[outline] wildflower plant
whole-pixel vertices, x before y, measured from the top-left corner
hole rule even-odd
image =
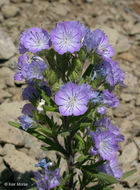
[[[29,103],[25,104],[22,110],[23,115],[19,117],[19,123],[10,122],[10,124],[24,130],[34,136],[45,144],[42,149],[46,151],[46,158],[50,150],[56,152],[56,160],[52,160],[48,162],[45,157],[35,166],[42,168],[42,173],[39,171],[34,173],[34,179],[39,190],[51,189],[66,190],[88,190],[97,189],[101,190],[109,189],[111,184],[116,183],[121,180],[123,174],[118,165],[117,156],[117,152],[119,149],[119,143],[124,141],[124,137],[120,132],[117,126],[114,126],[108,118],[108,107],[116,108],[119,104],[118,98],[114,95],[113,91],[120,85],[124,86],[124,73],[120,68],[119,64],[112,60],[114,53],[114,49],[109,43],[108,37],[102,30],[98,29],[91,31],[78,21],[65,21],[57,24],[56,28],[49,33],[45,29],[36,27],[28,29],[22,33],[20,37],[19,50],[20,54],[17,65],[17,72],[13,78],[18,81],[25,80],[27,85],[22,94],[23,100],[28,100]],[[62,164],[61,159],[68,164],[63,173],[61,171]],[[59,123],[55,116],[57,115],[59,118]],[[47,114],[51,112],[52,118]]]

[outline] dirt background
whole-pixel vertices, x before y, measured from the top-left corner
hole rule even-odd
[[[63,20],[77,20],[90,27],[93,29],[100,28],[104,30],[108,35],[111,43],[115,48],[115,52],[114,60],[118,61],[125,73],[125,83],[128,87],[118,89],[117,92],[120,100],[120,104],[118,108],[114,110],[108,110],[108,112],[113,121],[118,125],[125,138],[125,142],[120,144],[120,150],[118,153],[119,164],[124,173],[125,172],[136,168],[136,173],[132,176],[127,178],[125,181],[114,186],[114,190],[127,190],[129,189],[136,190],[140,189],[140,61],[139,63],[140,55],[140,0],[55,0],[0,0],[0,190],[13,189],[28,189],[33,185],[29,182],[29,178],[33,175],[31,171],[35,170],[34,165],[39,159],[45,156],[49,156],[54,159],[55,159],[54,153],[50,154],[40,150],[41,143],[34,138],[24,132],[11,127],[6,123],[10,120],[15,120],[21,113],[21,109],[25,103],[21,99],[22,90],[25,86],[24,82],[14,82],[13,77],[15,70],[18,56],[17,47],[20,33],[26,29],[33,26],[44,27],[48,32],[55,27],[57,23]],[[22,183],[17,185],[17,181]]]

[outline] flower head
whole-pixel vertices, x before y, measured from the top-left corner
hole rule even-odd
[[[33,121],[28,115],[24,115],[19,117],[18,118],[20,122],[21,126],[25,131],[32,126],[35,122],[36,121]]]
[[[107,118],[102,118],[98,121],[96,123],[97,126],[105,128],[115,135],[116,142],[123,142],[124,141],[124,137],[120,132],[119,128],[111,124],[111,120],[110,122],[109,118],[105,117]]]
[[[48,83],[45,81],[41,81],[40,86],[41,89],[45,91],[48,96],[51,96],[52,94],[51,90],[48,86]]]
[[[29,59],[27,55],[25,54],[24,54],[19,57],[17,65],[18,65],[18,69],[19,71],[15,74],[14,79],[20,81],[23,79],[27,79],[25,80],[30,81],[33,79],[42,79],[43,77],[43,72],[46,68],[46,64],[44,62],[41,58],[37,56],[33,56],[31,60],[31,62],[29,62]]]
[[[105,160],[110,160],[116,156],[116,153],[118,149],[117,142],[116,142],[114,134],[113,134],[108,130],[102,132],[99,128],[98,128],[97,132],[90,131],[88,128],[88,132],[92,139],[95,145],[95,147],[90,149],[90,151],[92,155],[97,155],[95,154],[99,153],[102,159]]]
[[[26,104],[25,104],[22,110],[22,112],[23,114],[32,116],[33,115],[33,111],[35,111],[35,107],[30,103]]]
[[[23,100],[30,100],[36,98],[40,97],[39,96],[39,93],[38,92],[35,88],[34,86],[29,85],[23,90],[22,95]]]
[[[103,131],[105,132],[101,132],[95,139],[95,146],[101,156],[104,160],[110,160],[116,156],[116,153],[118,149],[117,142],[116,142],[114,134],[113,134],[109,131]]]
[[[108,90],[104,90],[102,94],[102,103],[105,104],[110,107],[117,107],[119,105],[119,101],[118,98],[115,97],[113,93]]]
[[[116,158],[113,159],[108,161],[107,162],[107,163],[100,166],[99,169],[101,171],[105,173],[118,179],[119,181],[122,176],[122,172],[118,166],[118,162]]]
[[[95,124],[100,127],[105,127],[105,128],[109,126],[110,124],[110,119],[107,117],[103,118],[105,117],[101,118],[100,120],[96,121],[96,123]]]
[[[76,84],[74,84],[70,82],[68,82],[65,86],[56,93],[55,98],[55,103],[59,106],[59,110],[62,115],[64,116],[68,116],[72,115],[76,116],[83,115],[87,110],[88,109],[87,106],[89,100],[88,96],[86,92],[81,91],[81,87]]]
[[[18,71],[14,76],[14,80],[20,81],[26,78],[27,77],[28,65],[28,56],[25,54],[21,55],[18,59],[17,68],[18,66]]]
[[[51,171],[47,169],[49,168],[45,168],[45,180],[47,180],[47,184],[49,184],[47,186],[48,190],[50,190],[50,189],[55,187],[59,185],[60,183],[60,170],[58,167],[55,171]]]
[[[88,96],[89,100],[90,100],[97,97],[97,92],[93,91],[90,85],[88,84],[83,83],[82,85],[81,83],[80,89],[81,87],[81,92],[86,92]]]
[[[47,168],[53,166],[53,162],[49,162],[47,163],[45,158],[44,158],[37,164],[35,164],[35,167],[43,167],[41,168],[45,169],[45,174],[43,176],[39,173],[38,172],[34,173],[34,174],[36,181],[37,186],[41,185],[40,184],[42,185],[43,183],[44,189],[40,189],[42,190],[46,190],[45,189],[49,190],[59,185],[60,183],[60,170],[58,167],[56,170],[52,171]]]
[[[123,135],[121,134],[119,129],[117,129],[119,128],[115,126],[110,123],[110,125],[106,128],[115,135],[115,138],[117,142],[123,142],[125,140]]]
[[[34,175],[35,181],[36,179],[36,183],[38,190],[43,190],[47,189],[47,186],[44,176],[41,175],[39,171],[33,173]]]
[[[83,43],[85,47],[86,45],[87,50],[90,51],[91,49],[95,50],[96,48],[97,53],[102,56],[102,57],[106,59],[110,59],[114,54],[114,50],[112,46],[110,44],[109,46],[109,41],[107,36],[102,30],[98,29],[97,29],[92,32],[88,31],[85,36],[84,42]]]
[[[96,76],[97,78],[97,75],[100,75],[105,78],[106,82],[112,87],[113,87],[117,84],[120,84],[124,86],[126,85],[123,83],[124,79],[124,72],[120,69],[120,65],[116,62],[112,60],[107,60],[109,61],[102,61],[100,65],[95,65],[94,75],[93,75],[92,79],[93,81]]]
[[[122,84],[123,86],[124,84],[123,85],[124,77],[124,73],[120,68],[120,66],[117,62],[113,61],[109,61],[111,62],[106,62],[104,63],[104,67],[106,71],[106,80],[112,87],[118,83]]]
[[[52,41],[54,49],[60,54],[63,54],[67,52],[73,53],[80,50],[81,46],[82,46],[81,41],[84,34],[84,30],[83,25],[76,21],[65,21],[57,24],[56,28],[50,32],[51,41]]]
[[[46,68],[46,64],[44,62],[40,61],[36,62],[38,61],[33,61],[28,65],[27,78],[28,80],[35,79],[42,79],[43,77],[42,72],[43,74],[43,72]]]
[[[21,54],[26,52],[27,51],[34,53],[36,53],[43,50],[44,49],[48,49],[51,45],[50,38],[48,33],[45,29],[36,27],[31,27],[33,28],[30,28],[25,31],[21,34],[20,39],[19,51]]]

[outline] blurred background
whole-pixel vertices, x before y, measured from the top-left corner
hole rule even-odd
[[[17,46],[21,32],[30,27],[36,26],[45,28],[48,32],[55,27],[58,22],[65,20],[77,20],[81,22],[92,29],[101,28],[106,32],[110,40],[110,43],[115,47],[115,55],[113,59],[118,62],[125,73],[125,83],[128,87],[117,89],[116,94],[119,96],[120,104],[118,108],[114,110],[107,110],[110,116],[116,125],[118,125],[125,138],[125,142],[120,144],[120,150],[118,153],[119,163],[122,170],[124,172],[134,169],[138,171],[132,176],[127,178],[122,184],[118,184],[114,186],[114,190],[136,190],[140,189],[140,61],[140,0],[0,0],[0,190],[13,189],[29,189],[30,184],[29,180],[32,175],[31,171],[35,170],[34,165],[37,161],[45,156],[55,159],[54,153],[50,153],[40,150],[41,142],[39,142],[34,138],[24,132],[12,127],[8,125],[8,121],[14,121],[21,113],[21,109],[25,103],[21,99],[21,95],[22,91],[25,86],[25,82],[18,82],[13,80],[13,76],[16,70],[16,64],[18,56]],[[5,182],[9,182],[13,183],[18,181],[23,183],[17,187],[8,186]],[[62,171],[65,167],[65,166],[64,164]]]

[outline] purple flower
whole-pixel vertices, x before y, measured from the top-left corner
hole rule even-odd
[[[102,115],[106,113],[106,107],[104,106],[100,107],[98,107],[97,110],[98,113],[102,114]]]
[[[92,102],[95,103],[99,103],[99,102],[106,105],[106,106],[113,107],[117,107],[119,105],[119,101],[118,98],[115,97],[114,94],[107,89],[103,91],[102,94],[99,95],[99,92],[96,92],[96,97],[92,99]],[[104,105],[102,109],[103,111],[103,108],[105,112],[105,110]]]
[[[18,64],[17,62],[18,70],[19,70],[14,76],[14,80],[20,81],[26,78],[27,77],[28,65],[28,56],[25,54],[21,55],[18,59]]]
[[[90,154],[93,156],[97,155],[98,154],[98,150],[95,148],[91,148],[90,150]]]
[[[36,87],[30,85],[28,86],[23,90],[22,95],[23,100],[30,100],[36,98],[40,97],[39,96],[39,95],[38,91],[34,88]]]
[[[42,61],[40,61],[36,62],[38,61],[33,61],[28,65],[27,78],[28,80],[35,79],[43,79],[43,75],[42,75],[44,70],[46,69],[46,64]]]
[[[20,54],[23,54],[27,52],[28,50],[20,43],[18,47],[18,50]]]
[[[124,72],[120,69],[120,65],[116,62],[112,60],[107,60],[109,61],[102,61],[102,64],[98,65],[95,66],[94,74],[92,78],[93,81],[94,79],[98,74],[102,76],[103,77],[105,77],[106,82],[110,84],[111,87],[115,86],[116,84],[120,84],[124,86],[126,85],[123,83],[124,79]]]
[[[115,126],[111,124],[107,127],[106,128],[115,135],[115,138],[117,142],[123,142],[125,140],[123,135],[121,134],[119,129]]]
[[[94,155],[98,153],[100,154],[100,155],[103,159],[104,160],[110,160],[116,156],[116,153],[118,149],[117,142],[116,142],[114,134],[113,134],[109,131],[108,130],[103,132],[102,133],[100,129],[96,132],[95,132],[88,130],[88,132],[92,139],[95,144],[95,147],[90,150],[91,154]]]
[[[55,98],[55,102],[59,107],[59,112],[64,116],[68,116],[72,115],[77,116],[82,115],[86,112],[88,108],[87,105],[89,100],[88,96],[86,92],[81,91],[81,87],[76,84],[74,84],[70,82],[68,82],[65,86],[56,93]]]
[[[59,53],[59,54],[63,54],[67,52],[73,53],[80,50],[81,46],[82,46],[81,41],[84,34],[84,32],[83,25],[76,21],[65,21],[57,24],[56,28],[50,32],[51,41],[52,41],[55,51]]]
[[[99,167],[99,170],[107,174],[116,178],[118,179],[116,180],[120,180],[120,179],[122,176],[122,172],[118,166],[118,162],[116,158],[113,159],[106,162],[108,163],[102,165],[102,166]]]
[[[41,81],[40,86],[41,89],[45,91],[48,96],[52,96],[52,94],[51,90],[48,86],[48,83],[45,81]]]
[[[103,63],[103,68],[105,72],[106,78],[106,80],[110,85],[112,87],[117,84],[119,83],[123,85],[124,87],[125,85],[123,84],[124,78],[124,72],[120,69],[120,65],[116,62],[112,60],[108,61],[109,62],[105,61]]]
[[[35,107],[30,103],[26,104],[25,104],[22,110],[22,112],[24,115],[28,115],[32,116],[33,115],[33,111],[35,111]]]
[[[101,118],[98,122],[97,120],[95,124],[100,127],[108,127],[110,124],[111,123],[109,118],[105,117],[107,118]]]
[[[41,181],[41,185],[43,184],[45,188],[45,189],[42,190],[48,189],[49,190],[59,185],[60,183],[60,170],[59,168],[55,169],[57,170],[51,171],[47,168],[50,166],[53,166],[53,164],[54,163],[50,162],[47,163],[45,158],[44,158],[37,164],[35,164],[35,167],[41,167],[45,169],[45,175],[43,176],[39,173],[38,172],[34,173],[35,175],[36,182],[37,186],[39,186]]]
[[[83,83],[82,85],[81,83],[80,89],[81,87],[81,92],[86,92],[88,96],[89,100],[90,100],[97,97],[97,92],[93,91],[90,85],[88,84]]]
[[[31,27],[33,28],[30,28],[23,32],[20,37],[19,51],[21,54],[26,52],[27,51],[34,53],[36,53],[45,49],[48,49],[51,45],[50,38],[48,33],[45,29],[36,27]]]
[[[116,156],[116,153],[118,150],[117,142],[116,142],[114,134],[113,134],[109,131],[105,131],[101,133],[95,138],[95,146],[99,153],[103,159],[104,160],[110,160]]]
[[[52,188],[57,187],[55,186],[59,186],[60,182],[60,170],[58,167],[55,171],[51,171],[47,169],[49,168],[45,168],[45,180],[47,180],[48,188],[47,186],[48,190],[50,190]]]
[[[119,105],[119,101],[118,98],[116,98],[112,92],[109,92],[109,90],[104,90],[102,94],[102,103],[105,104],[110,107],[117,107]]]
[[[106,81],[111,85],[109,86],[113,86],[118,83],[119,83],[123,85],[125,84],[123,84],[124,78],[124,72],[120,69],[120,65],[116,62],[115,61],[111,61],[107,64],[108,63],[105,63],[106,67]]]
[[[112,46],[110,44],[109,46],[109,41],[107,36],[102,30],[98,29],[97,29],[92,32],[88,31],[85,36],[83,44],[84,44],[84,47],[85,45],[88,51],[92,50],[91,49],[95,50],[96,48],[97,53],[102,56],[102,57],[106,59],[110,59],[114,54],[114,50]]]
[[[20,81],[23,79],[28,79],[26,80],[31,81],[33,79],[42,79],[43,77],[43,72],[46,68],[46,64],[44,62],[41,58],[37,56],[33,56],[31,62],[32,63],[29,63],[29,59],[27,55],[25,54],[24,54],[20,56],[18,60],[18,66],[19,72],[15,74],[14,79]]]
[[[33,121],[28,115],[24,115],[19,117],[18,118],[20,122],[21,126],[25,131],[32,126],[35,122],[36,121]]]
[[[96,46],[96,44],[94,48],[94,44],[93,40],[95,39],[94,36],[93,32],[90,31],[90,29],[88,30],[87,31],[84,38],[83,44],[87,49],[87,51],[90,51],[91,49],[95,49]]]
[[[47,189],[47,186],[44,176],[41,175],[39,171],[35,172],[34,173],[34,177],[36,181],[36,183],[38,190],[43,190]]]
[[[105,128],[115,135],[116,142],[123,142],[124,140],[124,136],[121,134],[119,129],[117,129],[119,128],[111,124],[111,120],[110,122],[109,118],[105,117],[107,118],[102,118],[98,121],[96,123],[97,126],[104,127]]]

